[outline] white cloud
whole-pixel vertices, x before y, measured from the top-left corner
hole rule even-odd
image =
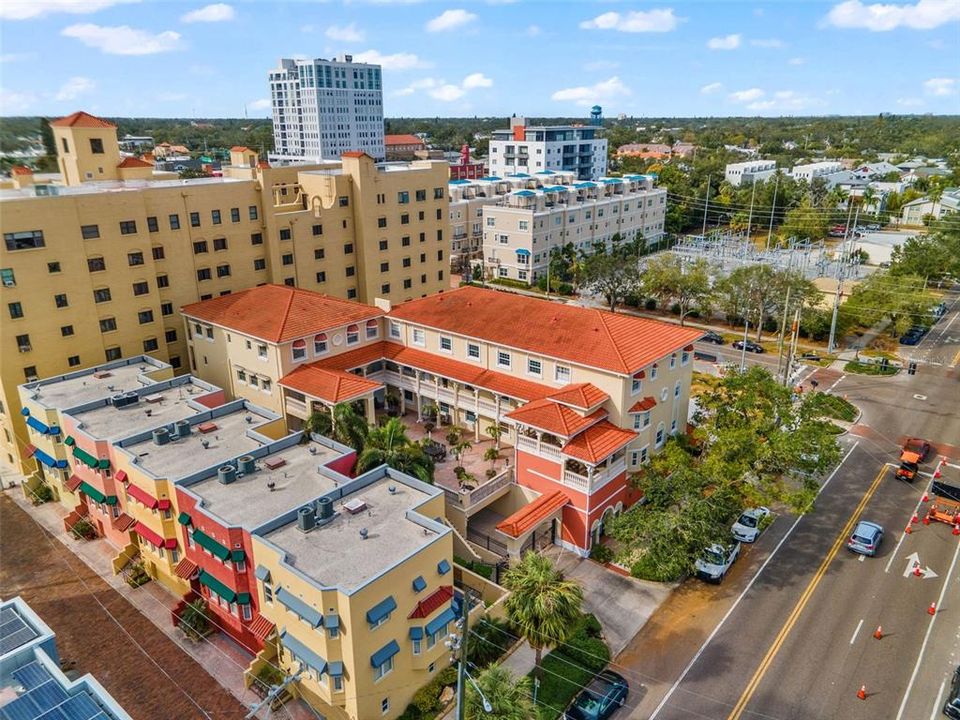
[[[262,110],[269,109],[272,107],[270,98],[261,98],[247,103],[248,110]]]
[[[363,52],[353,54],[354,62],[376,64],[380,65],[386,70],[404,70],[430,67],[431,64],[423,60],[413,53],[398,53],[385,55],[376,50],[371,49]]]
[[[528,37],[536,37],[542,34],[542,29],[537,24],[533,24],[528,26],[525,33]]]
[[[413,95],[417,90],[423,90],[435,87],[443,82],[442,81],[438,81],[433,78],[428,77],[413,82],[404,88],[395,92],[394,95],[401,96]]]
[[[712,50],[733,50],[739,48],[741,44],[741,35],[737,34],[730,34],[725,36],[712,38],[708,40],[707,47]]]
[[[443,84],[428,90],[428,94],[435,99],[445,102],[450,102],[460,98],[467,92],[459,86],[450,84]]]
[[[61,35],[77,39],[87,46],[101,50],[104,54],[123,55],[146,55],[172,51],[180,48],[180,34],[173,31],[166,31],[155,34],[126,26],[102,26],[90,23],[70,25],[61,31]]]
[[[465,77],[462,83],[463,88],[467,89],[471,89],[489,87],[493,86],[493,80],[478,72],[469,75]]]
[[[578,25],[582,29],[614,30],[622,32],[638,33],[643,32],[670,32],[676,28],[681,19],[676,16],[672,8],[645,11],[632,11],[624,13],[612,12],[604,13],[592,19],[583,21]]]
[[[788,65],[798,66],[806,64],[806,59],[802,57],[795,57],[788,60]]]
[[[93,90],[96,86],[95,82],[89,78],[80,76],[76,76],[70,78],[63,84],[55,95],[55,99],[59,101],[71,101],[83,94]]]
[[[899,98],[895,101],[898,105],[906,107],[915,107],[923,105],[923,100],[919,98],[906,97],[908,98]]]
[[[754,39],[750,41],[751,46],[773,49],[776,49],[784,47],[784,42],[777,38],[768,38],[764,39]]]
[[[957,93],[957,83],[956,79],[950,78],[932,78],[923,83],[924,90],[927,94],[935,96],[949,96]]]
[[[620,63],[617,61],[603,60],[597,60],[586,63],[583,67],[584,70],[590,72],[614,70],[620,67]]]
[[[182,102],[190,97],[185,93],[165,91],[164,92],[160,92],[153,96],[157,100],[161,102]]]
[[[344,26],[333,25],[327,28],[325,35],[330,39],[343,42],[362,42],[365,38],[365,32],[357,28],[354,22]]]
[[[832,7],[825,19],[826,23],[835,27],[849,29],[866,29],[877,32],[889,31],[902,27],[918,30],[926,30],[935,28],[952,21],[960,21],[960,4],[955,0],[919,0],[914,4],[887,4],[883,3],[865,4],[859,0],[848,0]]]
[[[36,58],[36,53],[30,52],[25,53],[10,53],[0,54],[0,63],[11,63],[31,60]]]
[[[235,12],[232,6],[224,3],[215,3],[187,13],[180,18],[182,22],[186,23],[207,22],[220,22],[233,20],[235,17]]]
[[[608,101],[618,97],[629,96],[632,92],[618,77],[614,76],[605,81],[599,82],[591,86],[583,86],[568,88],[556,91],[550,96],[553,101],[570,101],[582,106],[590,106],[600,101]]]
[[[729,99],[738,102],[749,102],[757,100],[765,95],[764,91],[762,89],[754,87],[749,89],[733,92],[729,94]]]
[[[468,24],[476,20],[478,16],[463,9],[450,9],[445,11],[440,15],[430,20],[426,25],[427,32],[440,32],[452,30]]]
[[[89,14],[119,4],[138,2],[138,0],[6,0],[0,6],[0,19],[11,20],[20,20],[36,18],[58,13],[77,14]]]
[[[712,94],[721,91],[723,88],[723,84],[719,82],[715,82],[705,85],[700,88],[700,94],[705,95]]]
[[[789,90],[773,92],[772,97],[762,100],[757,100],[746,105],[747,109],[758,111],[767,111],[771,110],[784,112],[799,111],[821,106],[825,103],[821,99]]]
[[[33,107],[37,98],[33,93],[25,92],[9,91],[5,89],[0,89],[0,107],[2,107],[5,114],[11,114],[26,111]]]

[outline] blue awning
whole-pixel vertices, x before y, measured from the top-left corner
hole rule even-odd
[[[516,173],[508,174],[507,177],[526,178],[532,177],[529,174],[520,172]]]
[[[423,627],[416,626],[409,628],[409,635],[410,639],[414,640],[418,640],[423,638],[424,634]]]
[[[312,627],[316,628],[321,624],[323,617],[321,613],[305,602],[295,596],[284,588],[280,588],[276,594],[277,600],[288,609],[307,621]]]
[[[447,624],[456,620],[456,615],[452,607],[447,607],[438,617],[431,621],[425,626],[426,632],[428,635],[432,635],[439,631]]]
[[[262,582],[270,582],[271,578],[271,574],[268,568],[261,565],[257,565],[255,570],[255,574],[256,578]]]
[[[605,184],[622,184],[622,178],[616,178],[610,177],[612,178],[603,178],[602,181]]]
[[[38,432],[42,434],[48,434],[50,430],[48,426],[35,418],[29,415],[26,420],[26,424]]]
[[[497,176],[485,176],[487,177],[480,178],[480,180],[485,181],[500,181],[503,179]]]
[[[417,576],[412,582],[412,587],[415,592],[419,592],[426,588],[427,585],[426,582],[422,576]]]
[[[343,676],[343,670],[344,666],[342,661],[333,661],[328,664],[327,673],[332,677],[339,677]]]
[[[568,188],[564,186],[560,185],[556,185],[543,188],[543,192],[568,192]]]
[[[322,657],[312,650],[305,644],[294,637],[285,631],[281,636],[281,641],[283,645],[295,655],[296,659],[308,665],[321,674],[325,672],[327,668],[327,663]]]
[[[535,174],[540,175],[551,175],[555,174],[555,172],[550,170],[542,170],[544,171],[539,171]]]
[[[584,181],[586,182],[581,182],[574,185],[575,188],[579,189],[590,188],[595,188],[599,186],[591,181]]]
[[[329,630],[334,629],[339,629],[340,625],[340,619],[338,614],[329,614],[324,616],[323,624],[325,629]]]
[[[527,190],[521,190],[513,193],[513,195],[520,197],[532,197],[536,195],[535,191]]]
[[[531,253],[528,249],[522,248],[516,250],[516,254],[518,255],[525,256],[529,256]]]
[[[366,618],[370,624],[375,624],[395,610],[397,606],[397,604],[393,596],[389,596],[366,612]]]
[[[41,450],[37,449],[33,455],[34,458],[45,465],[52,468],[58,468],[62,469],[68,466],[67,460],[57,460]]]
[[[469,184],[471,180],[463,179],[454,179],[456,180],[451,180],[447,183],[451,185],[456,185]]]
[[[25,416],[29,416],[30,412],[29,408],[25,407],[24,406],[21,410],[21,415]]]
[[[400,649],[396,640],[392,640],[371,656],[370,660],[372,668],[377,668],[381,666],[398,653]]]
[[[451,567],[449,563],[445,558],[438,563],[437,568],[439,574],[443,575],[450,571]]]

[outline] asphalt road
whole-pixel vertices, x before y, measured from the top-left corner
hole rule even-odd
[[[953,464],[943,472],[960,482],[960,305],[953,294],[951,310],[910,354],[919,362],[918,374],[881,378],[845,375],[835,370],[818,370],[816,379],[863,408],[861,419],[844,441],[849,453],[822,490],[815,512],[801,518],[779,517],[754,546],[749,548],[720,588],[686,582],[614,662],[634,688],[622,717],[665,720],[696,718],[757,718],[809,720],[858,719],[924,720],[937,717],[949,675],[960,659],[960,541],[946,524],[914,525],[911,535],[903,531],[920,502],[934,462],[926,465],[927,476],[911,485],[892,479],[899,445],[907,435],[924,436]],[[887,532],[878,557],[861,559],[843,547],[854,522],[861,517],[881,524]],[[931,571],[920,578],[904,571],[917,560]],[[860,686],[866,685],[867,700],[856,697]],[[872,637],[878,625],[883,627],[882,640]],[[931,603],[937,604],[934,616],[927,613]]]

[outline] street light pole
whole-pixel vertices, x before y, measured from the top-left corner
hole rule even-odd
[[[703,220],[702,235],[705,236],[707,220],[707,216],[709,204],[709,197],[711,177],[708,174],[708,179],[705,198],[705,204],[704,215]]]
[[[772,234],[772,230],[774,222],[774,216],[779,180],[779,172],[775,176],[775,188],[771,208],[769,225],[768,230],[768,234],[765,251],[769,251]]]
[[[743,373],[745,370],[746,348],[746,344],[748,340],[749,320],[745,318],[745,325],[742,348],[741,350],[740,373]]]
[[[465,683],[467,676],[466,667],[469,630],[469,621],[470,601],[468,592],[464,592],[463,612],[461,634],[458,641],[454,641],[452,648],[459,651],[458,678],[456,700],[457,711],[456,716],[457,720],[466,720],[466,708],[464,700]]]

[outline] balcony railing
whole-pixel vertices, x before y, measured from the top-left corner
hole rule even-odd
[[[447,501],[463,510],[469,510],[481,502],[514,482],[514,470],[511,466],[503,470],[488,481],[472,490],[459,492],[448,488],[444,488],[444,493]]]
[[[536,439],[520,435],[517,440],[517,448],[537,455],[544,458],[559,462],[561,458],[560,449],[553,445],[545,442],[541,442],[538,449],[538,444]]]

